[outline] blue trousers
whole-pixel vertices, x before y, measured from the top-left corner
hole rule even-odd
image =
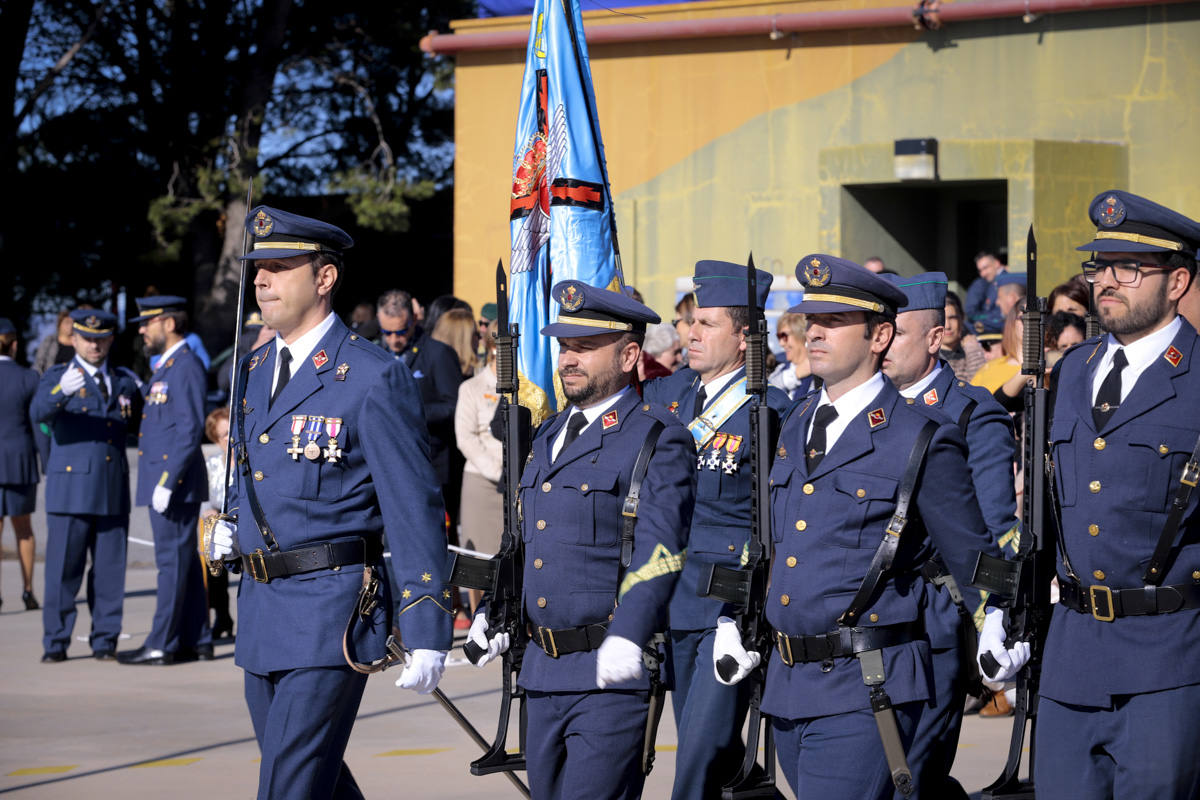
[[[827,800],[887,800],[893,796],[894,788],[876,723],[870,709],[823,717],[792,720],[773,719],[778,762],[797,798]],[[894,707],[902,741],[907,752],[923,703],[906,703]]]
[[[959,647],[953,647],[943,650],[932,650],[931,657],[934,697],[929,705],[922,704],[912,744],[907,751],[907,760],[913,774],[915,791],[911,798],[930,798],[938,800],[967,799],[967,794],[950,774],[960,737],[966,693],[966,681],[962,673]],[[894,800],[903,800],[903,796],[896,791]]]
[[[527,691],[528,730],[526,746],[528,779],[533,800],[630,800],[640,797],[644,781],[641,765],[641,752],[648,709],[648,698],[646,692],[602,691],[579,693],[547,693]]]
[[[69,646],[76,618],[76,598],[83,580],[89,554],[92,568],[87,573],[86,595],[91,617],[90,643],[93,650],[115,650],[121,628],[125,582],[128,515],[71,515],[47,513],[48,535],[44,571],[45,593],[43,610],[44,648],[45,652],[65,652]]]
[[[678,738],[673,796],[677,800],[692,800],[700,798],[720,798],[723,785],[737,776],[746,749],[740,735],[748,711],[748,689],[745,681],[731,687],[719,683],[713,673],[712,651],[715,629],[694,631],[671,631],[668,653],[669,674],[673,677],[672,699]]]
[[[368,677],[344,667],[322,668],[302,668],[271,673],[265,676],[246,672],[244,680],[245,697],[261,753],[258,800],[328,800],[360,800],[363,796],[343,758]]]
[[[150,508],[149,515],[154,538],[157,573],[157,602],[151,630],[144,643],[145,647],[171,653],[211,643],[211,630],[208,618],[208,607],[197,543],[198,503],[181,503],[169,505],[165,514],[159,514]]]
[[[1039,797],[1175,800],[1187,800],[1200,797],[1200,761],[1197,757],[1197,732],[1200,728],[1200,684],[1141,694],[1114,696],[1111,707],[1095,707],[1064,704],[1045,697],[1039,700],[1034,779]]]

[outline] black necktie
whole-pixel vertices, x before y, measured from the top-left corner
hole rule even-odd
[[[562,447],[559,452],[560,454],[576,440],[582,431],[588,424],[586,417],[582,412],[575,411],[569,420],[565,436]]]
[[[815,415],[809,442],[809,447],[806,453],[806,463],[808,472],[811,473],[820,463],[826,453],[826,430],[828,426],[838,415],[837,410],[831,405],[824,405],[818,409]]]
[[[94,376],[102,399],[106,405],[109,401],[109,392],[103,371],[97,370]]]
[[[1120,405],[1122,389],[1121,372],[1128,363],[1123,349],[1117,349],[1114,355],[1110,371],[1100,386],[1092,412],[1095,425],[1097,432],[1105,425]]]
[[[270,401],[272,405],[290,379],[290,364],[292,357],[288,349],[285,347],[280,349],[278,356],[280,364],[276,386]]]
[[[702,412],[707,398],[705,389],[702,385],[697,393],[695,402],[694,415],[699,416]]]

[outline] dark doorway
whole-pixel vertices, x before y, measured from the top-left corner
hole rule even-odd
[[[973,257],[981,250],[990,249],[1007,263],[1007,182],[1002,180],[845,185],[842,194],[842,240],[844,254],[860,263],[872,255],[882,256],[887,267],[903,274],[914,274],[923,270],[941,270],[965,288],[976,276]]]

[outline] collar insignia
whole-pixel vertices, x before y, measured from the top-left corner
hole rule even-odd
[[[932,388],[922,395],[925,404],[929,406],[933,406],[937,404],[939,399],[936,388]]]
[[[886,416],[884,411],[882,408],[878,408],[868,412],[868,420],[871,430],[886,422]]]
[[[311,358],[315,368],[319,369],[326,364],[329,360],[325,350],[322,349]]]
[[[335,381],[346,381],[346,376],[350,368],[348,363],[344,362],[336,367]]]
[[[615,409],[604,414],[602,418],[602,426],[604,430],[606,430],[617,425],[618,423],[618,414]]]
[[[676,414],[678,413],[679,401],[672,401],[668,406],[668,410],[672,413]]]
[[[1182,359],[1183,355],[1182,352],[1172,345],[1168,347],[1163,356],[1173,367],[1177,367]]]

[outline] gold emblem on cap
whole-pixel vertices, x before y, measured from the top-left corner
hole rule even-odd
[[[86,318],[85,323],[89,328],[95,329],[100,327],[101,323],[99,318],[95,315],[91,315]]]
[[[820,259],[814,257],[809,260],[804,269],[804,277],[807,286],[819,288],[826,285],[829,281],[831,277],[831,271],[829,267],[823,263]]]
[[[273,229],[274,222],[264,211],[259,210],[255,216],[253,222],[253,234],[257,237],[265,237],[269,235]]]
[[[584,292],[575,284],[569,284],[560,292],[559,301],[564,311],[573,312],[582,307],[584,300]]]

